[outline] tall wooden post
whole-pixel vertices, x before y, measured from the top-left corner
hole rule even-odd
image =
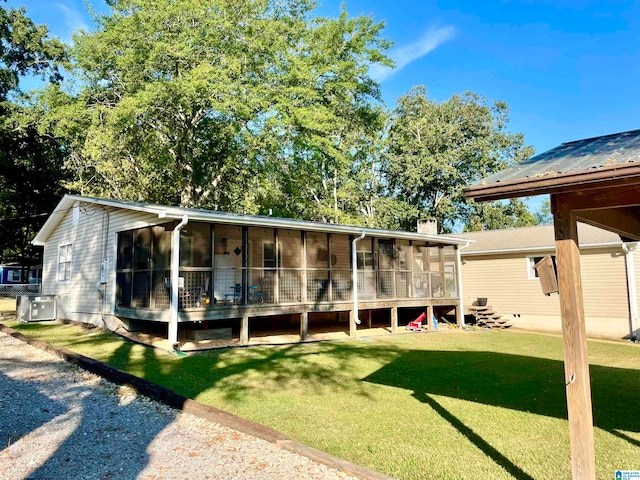
[[[245,314],[241,317],[240,326],[240,345],[248,345],[249,341],[249,316]]]
[[[307,339],[308,335],[308,313],[305,309],[300,315],[300,335],[301,341],[305,341]]]
[[[393,334],[397,333],[398,329],[398,308],[399,307],[395,306],[391,308],[391,331]]]
[[[591,392],[584,318],[584,310],[580,266],[580,257],[576,217],[570,210],[562,208],[562,203],[557,195],[551,195],[551,202],[554,218],[559,289],[564,347],[565,375],[573,480],[595,480],[596,476]]]

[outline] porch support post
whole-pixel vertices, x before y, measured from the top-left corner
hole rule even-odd
[[[240,345],[248,345],[249,341],[249,317],[246,313],[241,317],[240,326]]]
[[[178,348],[178,319],[179,297],[179,268],[180,246],[180,233],[182,229],[188,222],[188,216],[184,215],[180,223],[177,224],[172,233],[172,239],[170,279],[171,287],[170,318],[168,329],[168,340],[171,347]]]
[[[398,308],[399,307],[395,306],[391,308],[391,332],[392,334],[396,334],[398,330]]]
[[[433,328],[432,324],[432,320],[434,312],[433,307],[432,305],[428,305],[426,308],[426,315],[427,317],[426,322],[427,330],[432,330]]]
[[[580,267],[580,257],[576,217],[574,212],[562,206],[562,194],[551,195],[551,203],[554,219],[556,246],[556,254],[564,347],[564,359],[572,469],[574,480],[596,480],[595,457],[591,393],[585,327],[583,297]]]
[[[638,328],[638,307],[637,290],[634,252],[638,244],[634,242],[624,243],[622,243],[622,248],[625,254],[626,273],[627,281],[627,290],[630,314],[630,336],[640,336],[640,331]]]
[[[300,314],[300,335],[301,341],[305,341],[307,339],[308,333],[308,313],[306,310]]]
[[[368,311],[368,328],[371,329],[372,327],[372,311],[370,308]]]
[[[464,316],[463,293],[462,276],[462,266],[460,250],[459,246],[455,246],[456,264],[456,273],[457,291],[459,299],[456,310],[456,320],[458,327],[465,327]]]
[[[355,337],[357,332],[356,320],[357,310],[350,310],[349,321],[349,336],[351,337]]]

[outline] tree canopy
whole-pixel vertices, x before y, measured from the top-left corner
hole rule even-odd
[[[452,231],[457,223],[469,228],[480,225],[474,218],[501,214],[502,220],[493,224],[507,225],[509,212],[495,205],[490,208],[467,203],[462,192],[463,187],[477,181],[490,174],[520,162],[532,155],[532,149],[524,144],[523,135],[507,132],[508,108],[504,102],[489,103],[486,99],[472,92],[454,96],[440,103],[428,98],[426,87],[418,86],[398,99],[397,105],[391,115],[388,139],[388,153],[384,167],[390,195],[396,203],[395,209],[398,213],[397,222],[401,228],[411,228],[421,216],[437,219],[440,231]],[[526,207],[515,201],[520,207],[515,216],[526,211]]]
[[[77,96],[59,102],[50,119],[72,143],[74,155],[67,164],[75,176],[71,187],[85,194],[169,203],[234,211],[265,212],[270,208],[283,215],[336,221],[344,205],[336,192],[347,177],[361,139],[380,128],[381,109],[371,104],[380,99],[379,87],[366,73],[372,63],[391,64],[383,52],[389,44],[377,35],[383,26],[366,17],[350,18],[344,10],[337,19],[310,17],[315,2],[307,0],[242,0],[119,0],[111,2],[112,14],[98,18],[97,31],[76,34],[72,51],[73,71],[82,82]]]
[[[56,139],[39,131],[40,118],[35,118],[20,89],[20,79],[26,75],[40,75],[52,83],[61,80],[59,65],[65,58],[65,48],[59,40],[49,38],[46,26],[34,24],[23,9],[7,9],[0,5],[0,228],[0,259],[15,259],[27,263],[34,253],[30,241],[37,230],[46,219],[44,215],[50,210],[51,204],[57,201],[62,192],[62,164],[64,157],[63,148]]]

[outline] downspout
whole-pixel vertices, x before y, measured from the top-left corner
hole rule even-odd
[[[638,306],[635,267],[633,253],[636,247],[637,243],[629,243],[629,244],[622,242],[622,249],[625,253],[626,273],[628,296],[630,312],[630,325],[631,329],[630,336],[638,336]]]
[[[357,242],[365,238],[366,232],[362,231],[361,235],[352,241],[352,272],[353,294],[353,306],[355,323],[358,325],[362,322],[359,320],[358,299],[358,291],[357,258]]]
[[[465,328],[464,313],[463,297],[462,276],[462,266],[461,255],[460,251],[470,245],[470,242],[466,242],[464,246],[456,248],[457,277],[458,289],[459,303],[459,307],[460,315],[459,313],[458,323],[461,328]]]
[[[177,224],[172,233],[172,242],[170,274],[171,292],[170,315],[170,319],[168,331],[168,339],[170,346],[177,350],[178,345],[178,313],[179,281],[180,236],[180,232],[188,222],[188,216],[184,215],[180,223]]]

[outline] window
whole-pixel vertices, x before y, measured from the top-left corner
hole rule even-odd
[[[21,270],[10,270],[9,273],[9,281],[14,282],[21,282],[22,280]]]
[[[528,279],[535,279],[539,278],[538,274],[535,268],[534,268],[536,264],[542,260],[545,256],[535,256],[531,257],[527,257],[528,275]],[[551,255],[551,256],[556,274],[557,272],[556,258],[555,255]]]
[[[357,269],[373,269],[373,254],[368,251],[357,251]]]
[[[263,268],[275,268],[276,264],[275,241],[269,241],[265,240],[263,243]]]
[[[72,252],[72,244],[66,244],[59,247],[58,269],[57,278],[58,281],[66,281],[70,280],[71,276]]]

